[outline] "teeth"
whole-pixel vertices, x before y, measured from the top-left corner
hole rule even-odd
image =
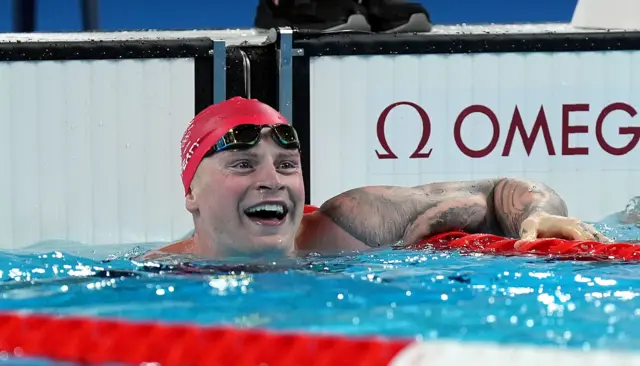
[[[279,204],[263,204],[265,205],[260,205],[252,207],[248,209],[247,208],[247,212],[251,212],[268,211],[276,212],[281,214],[284,213],[284,206]]]

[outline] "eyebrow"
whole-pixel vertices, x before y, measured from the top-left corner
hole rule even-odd
[[[278,157],[280,158],[284,157],[289,158],[295,158],[299,157],[299,151],[297,150],[293,150],[285,150],[278,153]]]
[[[230,158],[244,157],[246,158],[257,159],[259,155],[254,152],[247,151],[241,150],[230,150],[228,156]]]

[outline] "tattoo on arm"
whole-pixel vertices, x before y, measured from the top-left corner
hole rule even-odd
[[[425,207],[422,198],[416,193],[408,194],[398,187],[369,187],[350,190],[325,202],[318,210],[329,217],[333,222],[355,238],[367,245],[374,247],[393,244],[401,239],[407,226],[407,222],[412,222],[429,207],[428,203]]]
[[[456,182],[454,183],[439,183],[411,188],[385,186],[360,188],[348,191],[327,201],[319,210],[330,218],[333,222],[359,241],[373,247],[397,244],[400,240],[407,244],[412,244],[429,235],[455,229],[470,231],[478,231],[494,226],[492,208],[487,203],[486,196],[493,187],[493,182],[484,182],[474,185],[470,182]]]
[[[495,209],[495,215],[502,228],[506,235],[513,236],[520,236],[520,226],[523,221],[532,214],[536,212],[542,212],[554,215],[567,216],[568,212],[566,204],[562,198],[554,191],[549,187],[542,183],[525,180],[505,178],[497,181],[494,189],[491,195]]]

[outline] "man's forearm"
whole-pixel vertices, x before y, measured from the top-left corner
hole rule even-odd
[[[495,215],[505,234],[511,236],[518,236],[521,224],[525,219],[536,213],[544,213],[562,216],[567,216],[568,212],[566,204],[558,194],[545,184],[538,182],[521,179],[504,178],[497,181],[493,193],[493,199],[495,207]]]

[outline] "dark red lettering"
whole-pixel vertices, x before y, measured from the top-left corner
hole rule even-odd
[[[637,115],[637,111],[631,106],[625,103],[612,103],[603,109],[599,115],[596,122],[596,139],[604,151],[612,155],[618,156],[626,154],[635,148],[640,140],[640,127],[619,127],[619,134],[624,135],[632,135],[631,139],[625,146],[617,148],[610,145],[605,139],[603,135],[603,125],[606,118],[611,112],[619,110],[627,113],[632,118]]]
[[[516,131],[518,131],[523,142],[523,145],[528,156],[529,156],[534,145],[538,134],[541,129],[549,155],[556,155],[555,150],[551,136],[547,119],[543,106],[541,106],[530,135],[527,135],[521,115],[517,106],[516,105],[514,112],[506,139],[503,151],[501,156],[509,156],[513,143]]]
[[[376,133],[380,144],[385,153],[382,153],[375,151],[379,159],[397,159],[397,155],[392,151],[386,139],[385,126],[388,114],[396,107],[402,105],[407,105],[412,107],[419,114],[422,124],[422,136],[414,152],[411,154],[410,159],[419,158],[428,158],[433,150],[431,148],[427,153],[421,152],[426,146],[430,137],[431,129],[431,125],[429,117],[425,110],[414,102],[402,101],[390,105],[384,109],[378,119]]]
[[[483,105],[471,105],[463,110],[457,117],[454,126],[454,139],[457,146],[462,153],[471,158],[482,158],[489,155],[497,146],[500,134],[500,123],[495,113],[489,108]],[[527,133],[519,108],[516,106],[511,120],[501,156],[510,156],[517,132],[522,140],[525,151],[529,157],[537,139],[541,132],[549,155],[553,157],[556,153],[544,106],[541,106],[537,115],[530,133]],[[598,144],[606,153],[616,156],[624,155],[630,152],[640,144],[640,126],[625,126],[618,129],[620,135],[630,135],[630,140],[624,146],[616,147],[607,142],[603,134],[604,123],[611,112],[620,111],[626,112],[632,119],[639,113],[634,107],[626,103],[617,102],[607,105],[598,115],[595,126],[595,133]],[[423,108],[412,102],[402,101],[391,104],[383,110],[377,121],[377,137],[384,152],[375,151],[379,159],[398,159],[397,155],[390,148],[385,136],[385,126],[388,115],[396,106],[407,105],[416,110],[422,122],[422,135],[417,147],[409,158],[428,158],[433,150],[423,151],[428,143],[431,131],[431,124],[429,116]],[[584,134],[589,133],[589,126],[584,124],[570,125],[571,112],[590,112],[590,104],[562,104],[562,141],[561,152],[562,156],[583,155],[589,155],[589,147],[583,146],[570,146],[569,140],[570,134]],[[475,112],[485,115],[492,124],[492,137],[487,146],[478,150],[474,150],[468,147],[463,140],[461,134],[462,126],[466,118]]]
[[[588,147],[569,147],[569,134],[588,133],[588,126],[584,125],[569,125],[570,113],[573,112],[584,112],[589,111],[589,104],[563,104],[562,111],[562,155],[588,155],[589,151]]]
[[[464,109],[458,116],[454,125],[454,137],[456,144],[462,153],[472,158],[481,158],[486,156],[492,152],[495,148],[499,139],[500,129],[499,122],[494,112],[486,106],[480,105],[473,105]],[[474,113],[481,113],[488,117],[492,125],[492,137],[488,145],[484,148],[480,150],[473,150],[466,146],[461,136],[461,128],[465,118]]]

